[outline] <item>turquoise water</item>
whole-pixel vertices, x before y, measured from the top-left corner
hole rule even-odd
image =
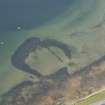
[[[105,37],[104,33],[105,25],[104,27],[105,9],[105,0],[52,0],[30,0],[29,2],[16,0],[8,0],[8,2],[5,0],[4,1],[0,1],[1,9],[2,14],[0,14],[1,17],[0,22],[0,42],[4,42],[0,44],[0,84],[1,82],[0,88],[1,92],[8,89],[8,87],[12,87],[14,84],[19,82],[23,79],[27,78],[26,74],[20,71],[18,71],[12,66],[10,61],[11,57],[11,56],[19,45],[25,40],[30,37],[35,36],[46,38],[53,38],[61,41],[69,45],[71,45],[76,49],[73,55],[73,61],[77,63],[77,67],[73,68],[73,70],[75,70],[88,64],[92,61],[97,59],[105,53],[105,45],[104,47],[105,41]],[[20,75],[18,77],[18,74],[14,81],[11,79],[16,76],[16,72]],[[100,24],[99,27],[95,27],[99,24]],[[17,28],[20,27],[20,29]]]

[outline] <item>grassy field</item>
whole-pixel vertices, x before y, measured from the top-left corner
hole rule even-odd
[[[105,100],[105,91],[101,91],[103,92],[100,92],[92,96],[91,96],[88,98],[79,102],[76,104],[74,105],[91,105],[93,103],[100,101]]]

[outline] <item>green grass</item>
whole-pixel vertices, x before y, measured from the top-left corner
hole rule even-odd
[[[80,102],[79,102],[76,104],[74,105],[91,105],[93,103],[100,101],[105,100],[105,91],[103,91],[101,92],[96,94],[92,96],[91,96],[88,98]]]

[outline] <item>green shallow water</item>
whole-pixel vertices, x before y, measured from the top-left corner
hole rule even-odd
[[[14,25],[15,29],[13,30],[6,30],[5,27],[1,33],[0,31],[0,41],[4,41],[4,45],[0,45],[0,93],[2,93],[8,90],[15,85],[23,80],[29,79],[28,78],[28,74],[21,72],[23,71],[19,71],[14,67],[12,66],[11,61],[11,56],[20,44],[22,44],[25,39],[32,37],[51,38],[61,41],[71,46],[75,49],[73,53],[72,54],[72,61],[77,65],[74,67],[70,67],[70,72],[79,69],[84,66],[99,58],[100,57],[105,54],[105,36],[104,31],[105,27],[104,23],[105,13],[105,0],[71,0],[71,3],[66,3],[65,4],[66,10],[65,8],[57,14],[54,15],[50,17],[54,17],[50,19],[49,19],[42,24],[38,25],[39,26],[34,26],[30,28],[26,28],[19,23],[17,26],[21,26],[21,29],[19,30],[16,29],[16,25]],[[42,16],[50,16],[51,15],[45,14]],[[33,19],[33,23],[35,24],[36,20]],[[102,24],[98,26],[100,27],[94,27],[99,24]],[[59,9],[63,8],[61,6],[61,8],[58,6]],[[61,2],[59,2],[55,5],[57,5]],[[70,1],[66,0],[66,2]],[[42,17],[40,17],[41,19],[42,21]],[[40,0],[40,2],[41,4],[41,0]],[[47,0],[46,3],[48,2]],[[12,18],[11,21],[12,23]]]

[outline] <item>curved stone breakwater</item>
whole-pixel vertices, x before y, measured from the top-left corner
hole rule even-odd
[[[71,49],[65,44],[59,41],[52,39],[46,39],[42,41],[41,42],[40,38],[36,37],[33,38],[31,38],[27,40],[21,45],[20,46],[15,52],[12,56],[11,61],[14,66],[20,70],[22,70],[29,73],[34,75],[38,77],[39,78],[40,78],[44,76],[39,72],[37,71],[39,70],[34,70],[31,68],[30,67],[30,66],[25,63],[25,59],[28,57],[29,53],[31,53],[33,51],[38,50],[36,49],[41,47],[44,48],[48,48],[52,46],[59,48],[64,51],[65,54],[70,60],[71,56]],[[59,58],[57,59],[61,60],[59,56],[57,56],[55,53],[51,52],[57,57]]]

